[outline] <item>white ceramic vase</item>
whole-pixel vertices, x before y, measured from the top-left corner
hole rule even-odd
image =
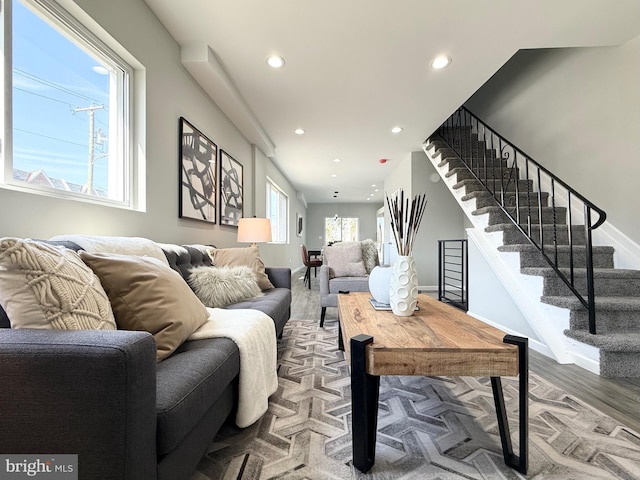
[[[373,298],[379,303],[387,305],[391,302],[389,297],[392,267],[385,267],[375,266],[369,276],[369,290]]]
[[[412,256],[398,256],[393,265],[390,285],[389,290],[390,305],[393,313],[399,316],[411,316],[415,310],[417,304],[418,290],[418,282],[415,261]]]

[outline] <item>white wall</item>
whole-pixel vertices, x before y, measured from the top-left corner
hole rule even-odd
[[[179,46],[147,7],[143,0],[76,0],[77,5],[143,65],[146,79],[139,101],[144,111],[141,120],[146,120],[146,134],[140,146],[146,159],[146,212],[138,212],[28,194],[0,188],[0,221],[3,236],[21,236],[37,238],[48,238],[56,234],[77,233],[112,235],[143,236],[162,242],[214,244],[218,246],[236,246],[236,228],[178,219],[178,119],[182,115],[244,166],[244,216],[264,213],[265,194],[263,189],[254,196],[254,185],[263,185],[266,174],[278,176],[271,161],[256,151],[198,85],[181,65]],[[295,244],[286,246],[264,245],[260,247],[266,264],[290,266],[294,259]],[[296,201],[296,192],[283,177],[278,181],[290,198]],[[70,0],[61,0],[65,6],[76,7]]]
[[[578,48],[520,51],[466,103],[467,107],[496,130],[607,212],[609,222],[636,243],[640,243],[640,224],[638,220],[636,191],[640,176],[640,72],[638,60],[640,56],[640,35],[626,44],[618,47],[596,48]]]
[[[478,318],[506,331],[511,334],[527,337],[532,340],[539,342],[539,338],[521,312],[519,307],[515,304],[509,293],[482,254],[482,253],[471,237],[468,242],[469,303],[468,310],[469,314]]]

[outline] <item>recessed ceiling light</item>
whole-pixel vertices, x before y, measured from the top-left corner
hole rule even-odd
[[[305,130],[301,128],[298,128],[294,130],[294,133],[298,135],[303,135],[305,132]]]
[[[376,186],[376,184],[373,184],[370,186],[375,188]]]
[[[333,178],[336,178],[337,176],[337,174],[331,174],[332,179]]]
[[[403,128],[399,126],[396,126],[391,129],[391,133],[395,134],[399,133],[403,131]]]
[[[378,192],[379,192],[379,189],[376,189],[373,191]]]
[[[444,68],[450,64],[452,60],[451,59],[451,58],[445,55],[442,55],[435,58],[434,59],[430,64],[431,68],[436,69],[440,69]]]
[[[335,163],[340,163],[342,160],[339,158],[334,158],[333,161]]]
[[[274,55],[267,57],[267,63],[270,67],[275,68],[281,68],[285,65],[285,61],[283,57],[275,55]]]

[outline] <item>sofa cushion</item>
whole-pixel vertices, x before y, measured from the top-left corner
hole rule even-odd
[[[338,245],[325,247],[323,251],[325,261],[329,267],[331,277],[359,277],[368,275],[363,262],[361,244],[358,242],[353,244],[343,245]]]
[[[173,450],[196,425],[222,392],[239,373],[240,359],[238,348],[232,340],[225,338],[216,338],[201,340],[187,341],[182,345],[168,358],[157,366],[157,455],[161,456]]]
[[[98,276],[111,302],[118,329],[146,331],[153,335],[157,346],[157,362],[165,359],[201,325],[207,320],[208,316],[206,309],[179,274],[156,258],[102,253],[89,253],[82,251],[80,256]]]
[[[211,248],[210,253],[214,265],[218,267],[229,266],[248,266],[254,271],[258,284],[262,290],[266,290],[274,288],[265,272],[265,266],[259,255],[259,251],[257,246],[253,247],[239,248],[229,248],[219,249]]]
[[[330,280],[329,283],[329,293],[350,292],[369,292],[368,277],[338,277]]]
[[[2,238],[0,244],[0,301],[10,320],[12,328],[63,329],[104,329],[115,330],[116,324],[109,300],[98,278],[82,261],[76,252],[66,248],[28,239]]]
[[[213,308],[220,308],[255,297],[259,297],[263,295],[252,270],[247,266],[227,267],[208,267],[204,266],[191,269],[188,282],[197,296],[205,306]]]
[[[290,308],[291,300],[291,290],[284,288],[273,288],[273,289],[265,291],[263,296],[259,297],[254,297],[238,303],[226,306],[225,309],[253,309],[258,310],[266,314],[274,320],[277,324],[283,319],[288,319],[288,312]]]

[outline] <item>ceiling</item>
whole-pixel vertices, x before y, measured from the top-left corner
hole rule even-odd
[[[453,112],[521,48],[535,48],[619,45],[636,36],[640,30],[640,0],[616,0],[614,9],[610,0],[484,0],[144,0],[181,46],[183,64],[251,143],[255,145],[276,164],[309,203],[335,202],[334,191],[339,191],[338,202],[383,202],[383,179]],[[432,70],[428,64],[440,53],[449,56],[453,61],[446,69]],[[277,70],[266,65],[266,58],[272,54],[282,55],[287,63]],[[394,125],[404,128],[398,135],[389,132]],[[295,135],[295,128],[304,128],[304,135]]]

